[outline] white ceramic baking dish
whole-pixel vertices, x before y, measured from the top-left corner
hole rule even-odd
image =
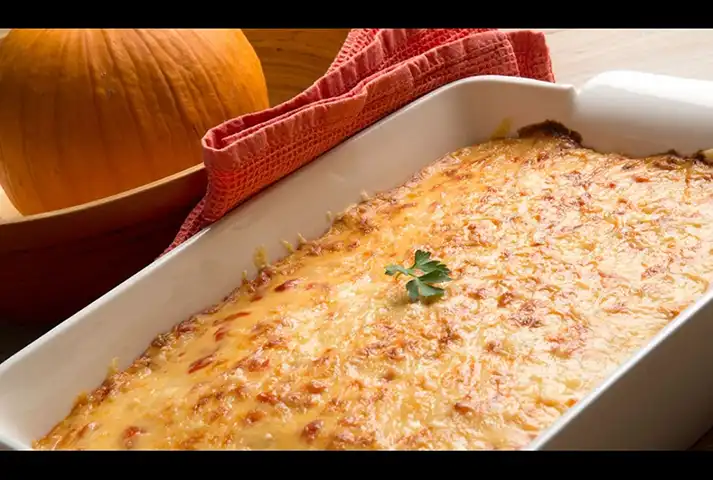
[[[487,76],[458,81],[423,97],[357,135],[248,202],[222,220],[114,289],[0,365],[0,444],[9,449],[26,449],[66,414],[78,393],[98,386],[115,356],[123,369],[150,343],[154,336],[222,298],[240,282],[243,269],[254,273],[253,252],[263,245],[271,259],[285,255],[282,239],[295,241],[299,232],[309,239],[320,236],[328,226],[325,211],[337,212],[360,199],[361,192],[383,191],[399,185],[420,168],[452,150],[486,139],[506,120],[512,130],[552,118],[583,134],[586,145],[602,151],[617,151],[634,155],[658,153],[671,149],[687,154],[713,146],[713,83],[628,72],[606,72],[594,78],[581,88],[514,78]],[[531,444],[529,449],[676,449],[688,447],[713,424],[713,294],[709,293],[670,324],[643,349]]]

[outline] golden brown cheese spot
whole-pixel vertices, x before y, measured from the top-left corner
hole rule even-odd
[[[324,427],[324,421],[318,419],[307,424],[304,428],[302,432],[302,437],[306,442],[311,443],[314,441]]]
[[[188,368],[188,374],[193,373],[208,366],[209,365],[214,362],[215,358],[215,354],[211,354],[200,358],[191,363]]]
[[[314,394],[318,394],[323,392],[327,389],[327,385],[323,382],[321,382],[316,380],[312,380],[307,383],[305,387],[307,391]]]
[[[503,308],[507,306],[512,302],[515,297],[511,292],[506,292],[499,296],[498,301],[498,306],[502,308]]]
[[[471,414],[477,411],[477,407],[470,403],[466,402],[456,402],[454,405],[454,410],[460,414],[466,415]]]
[[[263,348],[268,350],[271,349],[286,349],[288,342],[286,337],[277,335],[269,335],[263,347]]]
[[[251,425],[256,423],[265,418],[267,414],[264,411],[255,409],[248,412],[245,418],[245,424]]]
[[[248,372],[258,372],[267,369],[270,365],[270,359],[262,350],[258,350],[241,359],[235,364],[234,368],[238,369],[242,369]]]
[[[227,323],[231,322],[236,319],[246,317],[250,315],[250,313],[249,312],[241,311],[242,312],[238,312],[225,316],[227,317],[216,319],[213,323],[214,325],[218,325],[223,323]]]
[[[261,392],[256,397],[258,402],[265,403],[270,405],[274,405],[278,404],[280,400],[279,399],[274,393],[270,392]]]
[[[464,148],[428,166],[400,188],[375,195],[343,212],[321,239],[301,242],[298,250],[272,265],[263,267],[254,280],[245,279],[225,300],[157,337],[129,369],[111,374],[96,390],[79,399],[68,416],[34,445],[42,449],[522,449],[706,291],[713,278],[713,165],[670,155],[640,159],[593,152],[580,146],[575,134],[551,127],[527,130],[520,139],[504,139]],[[447,294],[433,302],[409,301],[404,280],[384,275],[386,264],[410,264],[417,249],[427,250],[450,267],[454,280],[444,285]]]
[[[127,449],[133,449],[138,441],[138,437],[143,434],[146,433],[144,429],[135,426],[131,426],[124,430],[122,436],[122,440],[123,446]]]
[[[292,279],[286,281],[274,288],[275,293],[276,292],[283,292],[292,288],[298,284],[299,280],[297,279]]]
[[[226,325],[223,325],[217,329],[214,334],[214,338],[216,342],[218,342],[222,340],[229,332],[230,331],[230,327]]]

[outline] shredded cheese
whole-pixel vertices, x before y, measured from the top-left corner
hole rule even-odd
[[[310,243],[300,236],[299,248],[280,262],[263,268],[256,279],[244,282],[225,302],[184,322],[156,340],[127,371],[113,373],[99,389],[80,399],[70,414],[35,445],[39,449],[517,449],[527,445],[706,290],[713,276],[713,168],[697,160],[665,156],[634,160],[584,149],[571,137],[550,126],[530,129],[519,138],[493,141],[460,150],[430,165],[404,186],[372,197],[339,215],[326,235]],[[409,301],[403,280],[383,274],[386,264],[410,264],[416,249],[429,251],[452,270],[444,297],[434,302]]]

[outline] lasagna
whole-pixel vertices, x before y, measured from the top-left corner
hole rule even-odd
[[[577,135],[558,124],[547,123],[522,130],[517,138],[497,139],[456,151],[428,166],[401,187],[377,195],[347,209],[321,238],[302,242],[296,250],[241,285],[220,304],[185,321],[158,337],[127,370],[112,372],[98,389],[80,397],[67,417],[34,444],[36,449],[404,449],[453,450],[520,449],[528,444],[707,290],[713,275],[713,168],[702,159],[666,154],[637,160],[618,154],[602,154],[583,147]],[[441,295],[412,296],[406,285],[410,276],[385,274],[388,265],[412,266],[417,250],[446,265],[450,281],[439,284]]]

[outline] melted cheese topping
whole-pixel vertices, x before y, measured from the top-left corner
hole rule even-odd
[[[36,444],[38,449],[518,449],[526,445],[609,374],[706,290],[713,275],[713,218],[712,169],[702,161],[665,156],[637,160],[585,150],[568,136],[551,133],[534,129],[522,138],[494,141],[458,151],[429,166],[405,186],[360,203],[338,217],[330,231],[242,285],[224,303],[186,321],[158,339],[128,370],[111,375],[99,389],[79,400],[72,413]],[[427,250],[450,267],[452,279],[443,298],[431,302],[409,301],[404,280],[383,274],[387,264],[411,265],[416,249]]]

